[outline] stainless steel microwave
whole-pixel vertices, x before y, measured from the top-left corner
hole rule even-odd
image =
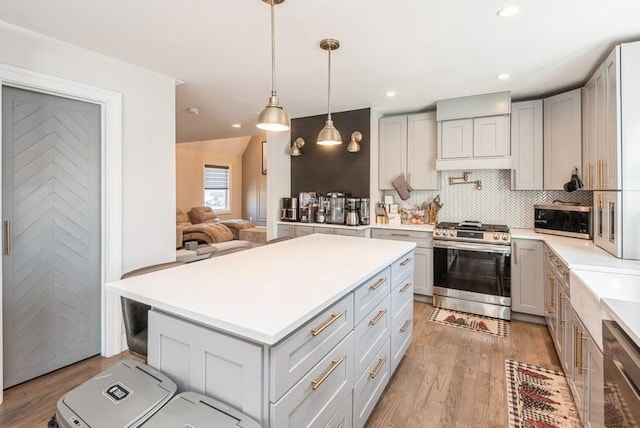
[[[551,204],[549,205],[534,205],[534,230],[537,232],[584,239],[591,239],[593,234],[592,221],[592,206],[579,206],[559,204]]]

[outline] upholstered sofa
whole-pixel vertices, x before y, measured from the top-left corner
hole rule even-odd
[[[193,207],[189,212],[189,219],[192,224],[196,225],[200,224],[213,225],[223,225],[230,229],[233,235],[233,239],[240,239],[239,234],[240,230],[251,228],[255,228],[255,224],[250,221],[242,219],[235,219],[223,220],[218,217],[213,209],[205,206],[206,207]]]

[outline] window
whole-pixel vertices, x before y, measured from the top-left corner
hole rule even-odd
[[[204,205],[209,206],[215,210],[222,211],[229,211],[229,167],[225,166],[205,165],[204,170]]]

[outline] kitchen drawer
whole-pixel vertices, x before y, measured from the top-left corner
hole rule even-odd
[[[394,320],[392,323],[391,338],[391,374],[393,374],[412,341],[413,323],[413,305],[408,305]]]
[[[285,340],[271,349],[270,362],[270,401],[275,402],[328,352],[352,330],[354,325],[353,316],[353,294],[349,292],[347,296],[304,325]]]
[[[354,369],[355,377],[358,378],[369,364],[382,343],[388,339],[391,326],[390,299],[388,294],[355,328],[354,333],[355,352],[354,363]]]
[[[429,231],[408,230],[400,229],[379,229],[373,228],[371,231],[371,238],[395,240],[411,242],[415,242],[418,247],[431,248],[433,247],[433,234]]]
[[[401,285],[391,291],[391,303],[392,325],[406,307],[408,305],[413,305],[413,295],[414,291],[413,280],[413,275],[409,275],[402,281]]]
[[[302,226],[299,225],[295,226],[295,235],[296,237],[300,237],[312,234],[314,233],[314,227],[312,226]]]
[[[383,298],[389,294],[391,284],[390,275],[390,268],[388,267],[373,276],[356,289],[354,293],[355,301],[355,306],[354,321],[357,325]]]
[[[324,427],[349,396],[353,387],[353,333],[351,333],[332,350],[276,403],[271,403],[270,420],[270,426],[280,428]]]
[[[352,422],[353,408],[353,394],[351,393],[343,402],[339,409],[337,411],[331,418],[329,422],[323,428],[351,428],[353,424]]]
[[[353,392],[353,426],[358,428],[363,427],[380,397],[390,378],[390,355],[389,338],[377,349],[373,359],[355,385]]]
[[[392,263],[391,268],[392,288],[399,285],[402,278],[409,272],[413,273],[415,266],[415,258],[414,251],[411,251]]]

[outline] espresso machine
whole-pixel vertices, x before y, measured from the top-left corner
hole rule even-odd
[[[346,225],[351,226],[359,226],[359,218],[360,198],[355,198],[350,197],[346,199]]]
[[[359,210],[360,216],[359,220],[361,225],[369,225],[370,223],[370,199],[368,198],[361,198],[360,201],[360,206]]]
[[[298,200],[295,196],[290,198],[281,198],[280,220],[283,221],[294,221],[292,222],[298,221]]]
[[[318,193],[314,192],[300,192],[298,199],[298,205],[299,213],[298,217],[300,222],[312,223],[315,219],[315,214],[318,207]]]
[[[326,223],[337,224],[345,224],[345,209],[344,211],[345,199],[344,194],[339,192],[332,192],[327,194],[327,197],[329,201],[329,212],[326,218]]]

